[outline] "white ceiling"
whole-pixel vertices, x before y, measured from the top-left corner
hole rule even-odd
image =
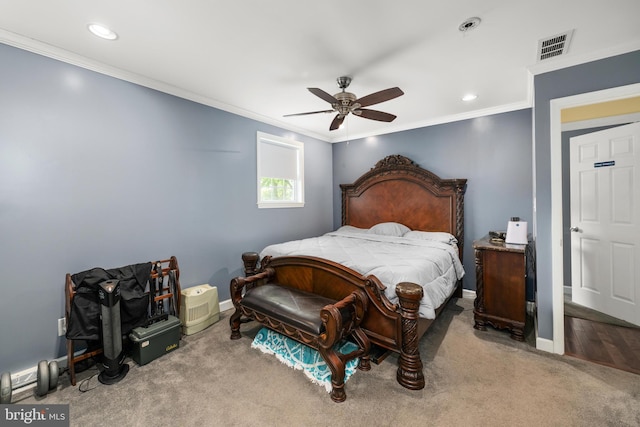
[[[235,1],[197,0],[0,0],[0,42],[12,45],[314,137],[333,142],[408,129],[532,106],[532,75],[588,61],[640,49],[640,0],[446,0],[325,0],[321,1],[287,0],[239,0]],[[349,116],[340,130],[328,132],[334,113],[284,118],[285,114],[330,109],[329,104],[307,91],[306,87],[317,87],[331,94],[338,92],[336,78],[345,74],[354,78],[348,90],[359,97],[398,85],[406,95],[371,107],[399,116],[391,124]],[[536,56],[539,40],[575,29],[568,54],[538,63]],[[120,36],[115,42],[98,39],[86,30],[89,22],[108,24]],[[458,30],[461,23],[471,17],[480,17],[481,25],[465,33]],[[475,92],[479,98],[467,104],[460,100],[466,92]]]

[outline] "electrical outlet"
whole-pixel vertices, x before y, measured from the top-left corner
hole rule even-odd
[[[58,321],[58,336],[64,336],[66,333],[66,318],[59,318]]]

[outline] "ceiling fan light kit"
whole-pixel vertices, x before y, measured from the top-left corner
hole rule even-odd
[[[341,91],[333,96],[321,89],[317,88],[307,88],[310,92],[327,102],[331,105],[332,110],[326,110],[302,113],[298,113],[285,115],[284,117],[314,114],[319,113],[328,113],[335,112],[337,113],[330,126],[330,130],[338,129],[343,122],[346,116],[350,113],[363,118],[385,122],[392,122],[397,116],[380,111],[361,108],[387,101],[403,95],[405,93],[397,87],[387,89],[373,93],[361,98],[357,98],[355,94],[346,91],[352,80],[350,76],[342,76],[337,78],[337,82]]]

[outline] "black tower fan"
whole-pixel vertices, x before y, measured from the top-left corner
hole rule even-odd
[[[118,280],[107,280],[99,284],[99,296],[101,312],[103,351],[103,357],[102,359],[103,369],[98,378],[101,383],[109,385],[116,383],[123,379],[129,371],[129,364],[123,364],[124,358],[124,353],[122,349],[121,316],[120,318],[120,286]]]

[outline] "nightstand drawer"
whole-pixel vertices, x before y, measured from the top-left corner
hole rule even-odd
[[[525,259],[521,254],[486,250],[482,251],[483,263],[484,303],[486,312],[508,319],[524,322],[525,318]]]

